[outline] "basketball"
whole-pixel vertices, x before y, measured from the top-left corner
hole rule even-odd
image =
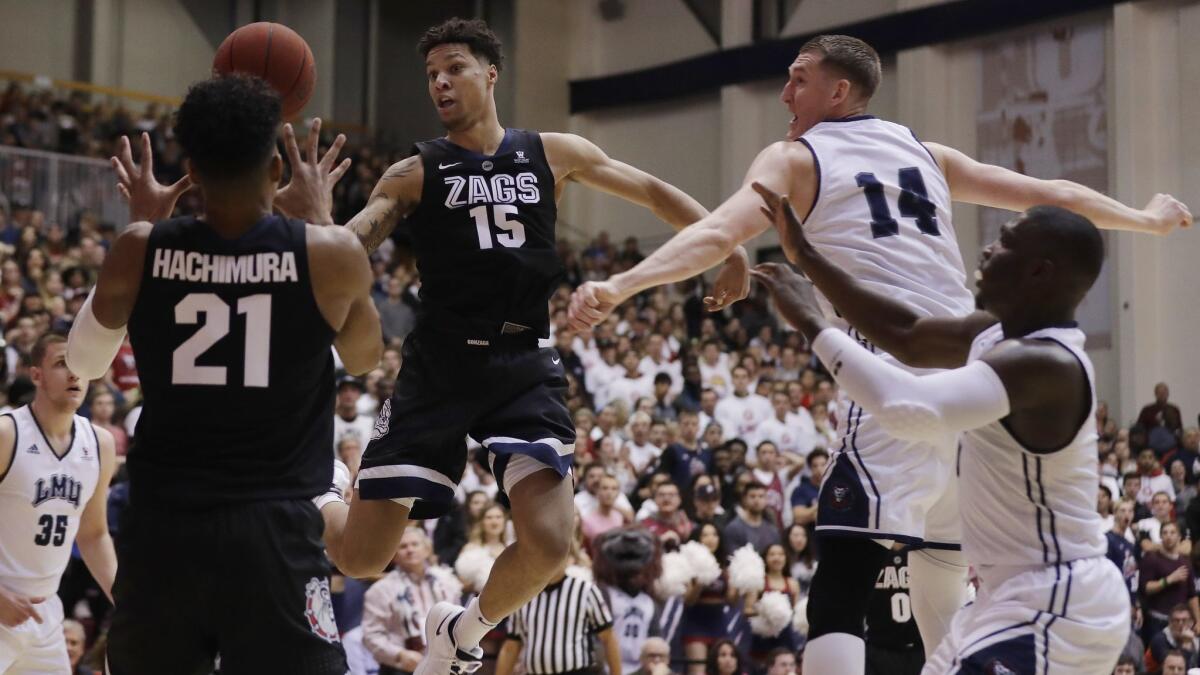
[[[239,28],[229,35],[219,46],[213,61],[214,72],[221,75],[236,72],[263,77],[280,94],[284,119],[297,115],[309,101],[313,92],[316,78],[315,62],[310,47],[300,35],[290,28],[279,23],[257,22]]]

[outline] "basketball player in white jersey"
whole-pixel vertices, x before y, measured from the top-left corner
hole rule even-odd
[[[1101,228],[1163,233],[1192,221],[1185,207],[1167,195],[1157,195],[1144,210],[1133,209],[1082,186],[1065,181],[1041,181],[998,167],[982,164],[949,147],[919,141],[910,129],[864,114],[882,75],[878,57],[868,44],[847,36],[818,36],[802,46],[780,98],[792,114],[785,141],[766,147],[752,164],[741,188],[707,217],[678,234],[635,267],[606,281],[583,284],[573,297],[569,316],[576,329],[597,323],[618,304],[647,288],[688,278],[724,260],[733,248],[770,227],[752,186],[756,182],[800,204],[810,241],[825,255],[875,289],[883,290],[923,317],[960,317],[974,310],[951,220],[952,199],[1018,211],[1040,204],[1054,204],[1083,214]],[[909,557],[913,609],[927,650],[940,641],[953,614],[965,602],[965,567],[958,544],[961,537],[953,480],[954,445],[946,439],[928,440],[894,439],[857,401],[844,398],[842,440],[823,481],[817,527],[823,562],[815,578],[809,604],[810,636],[803,665],[807,673],[862,671],[864,658],[863,625],[869,593],[893,541],[922,548]],[[824,299],[820,300],[831,322],[859,338],[856,322],[838,317]],[[891,362],[908,361],[905,354],[882,355]],[[726,297],[709,303],[710,309],[737,299]]]
[[[117,564],[106,516],[108,485],[115,467],[115,444],[111,433],[74,414],[83,401],[88,386],[66,368],[66,338],[51,333],[38,340],[32,351],[32,378],[37,391],[32,403],[0,416],[0,529],[0,675],[61,675],[71,670],[62,627],[63,608],[56,593],[75,542],[94,579],[109,598]]]
[[[1075,311],[1100,272],[1104,258],[1104,241],[1090,220],[1052,205],[1031,208],[1003,227],[997,240],[983,250],[978,278],[978,311],[959,318],[925,317],[902,301],[859,280],[820,252],[806,236],[787,202],[763,190],[791,260],[812,279],[811,284],[783,265],[763,265],[752,272],[771,292],[783,317],[804,333],[842,388],[893,437],[936,442],[948,435],[957,437],[964,552],[982,582],[975,602],[960,610],[923,671],[927,675],[950,673],[1108,674],[1112,669],[1128,637],[1129,598],[1120,572],[1109,562],[1094,495],[1098,483],[1094,369],[1084,349],[1085,336],[1074,321]],[[888,362],[825,319],[812,290],[813,284],[873,343],[888,352],[915,356],[924,365],[951,369],[919,375]]]

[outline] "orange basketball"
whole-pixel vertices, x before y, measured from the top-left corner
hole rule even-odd
[[[266,80],[281,96],[282,114],[285,119],[292,117],[301,111],[311,98],[316,80],[315,63],[311,49],[302,37],[289,27],[277,23],[257,22],[238,28],[221,43],[214,58],[213,69],[216,74],[223,75],[236,72],[258,76]]]

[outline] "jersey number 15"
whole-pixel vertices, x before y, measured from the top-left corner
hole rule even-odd
[[[197,324],[200,312],[205,315],[204,324],[173,352],[171,382],[175,385],[204,385],[223,386],[227,384],[226,366],[197,365],[197,359],[230,331],[231,307],[214,293],[191,293],[184,297],[174,308],[176,324]],[[238,299],[236,313],[246,315],[243,381],[245,387],[269,387],[269,361],[271,318],[271,294],[256,294]]]

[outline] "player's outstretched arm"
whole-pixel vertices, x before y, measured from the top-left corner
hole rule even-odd
[[[111,432],[99,427],[93,427],[98,441],[100,458],[100,470],[97,485],[82,514],[76,540],[81,555],[89,571],[107,597],[112,601],[112,587],[117,567],[117,560],[113,542],[108,527],[107,515],[108,489],[116,464],[115,442]]]
[[[1169,195],[1157,193],[1143,209],[1135,209],[1085,186],[1066,180],[1044,180],[1031,177],[1000,167],[979,162],[950,147],[934,143],[924,143],[943,169],[953,200],[1020,212],[1037,205],[1050,205],[1062,207],[1088,217],[1098,228],[1155,234],[1166,234],[1178,227],[1189,227],[1194,220],[1186,205]]]
[[[702,219],[708,212],[699,202],[678,188],[638,168],[610,157],[600,148],[590,141],[574,134],[556,133],[543,133],[542,137],[549,160],[557,176],[586,185],[644,207],[678,231]],[[746,297],[749,291],[748,256],[739,244],[726,260],[726,264],[714,283],[713,296],[705,299],[708,310],[716,311]]]
[[[764,203],[763,212],[775,225],[783,248],[789,260],[808,277],[847,322],[876,345],[901,361],[912,366],[949,368],[963,365],[966,361],[974,337],[998,320],[987,312],[976,312],[964,317],[923,317],[895,298],[861,283],[853,276],[821,254],[806,237],[803,227],[787,197],[778,194],[766,186],[755,183],[753,187]]]
[[[756,266],[751,275],[769,290],[781,315],[808,338],[815,353],[827,367],[843,391],[877,419],[889,435],[902,439],[932,441],[944,440],[949,434],[982,426],[1005,417],[1010,411],[1009,396],[1000,378],[992,368],[980,361],[955,369],[925,376],[918,376],[882,360],[844,332],[831,326],[821,313],[811,283],[784,265],[770,263]]]
[[[366,373],[378,365],[382,352],[382,331],[378,312],[370,296],[370,291],[373,280],[369,262],[363,247],[344,229],[309,226],[307,230],[311,274],[314,292],[320,311],[335,333],[334,345],[348,372],[355,375]]]
[[[387,170],[376,185],[364,209],[345,224],[356,235],[368,253],[374,252],[391,233],[401,219],[409,215],[420,202],[424,177],[423,165],[419,154],[397,162]]]
[[[125,337],[127,324],[137,299],[143,270],[147,242],[153,226],[148,222],[136,222],[129,225],[117,239],[106,257],[95,286],[77,315],[69,333],[66,360],[69,369],[83,380],[90,381],[104,377]]]
[[[708,211],[697,201],[674,186],[642,170],[610,157],[594,143],[578,135],[563,133],[542,133],[542,138],[548,159],[557,176],[597,189],[648,209],[657,217],[678,231],[708,215]]]
[[[571,302],[570,319],[577,328],[596,325],[617,305],[645,289],[689,278],[706,270],[728,258],[737,246],[766,230],[770,223],[759,211],[760,201],[750,185],[756,181],[782,193],[805,186],[810,200],[815,192],[815,179],[812,156],[801,144],[778,142],[763,150],[752,164],[742,187],[709,215],[678,233],[635,267],[604,282],[584,284],[576,293]]]

